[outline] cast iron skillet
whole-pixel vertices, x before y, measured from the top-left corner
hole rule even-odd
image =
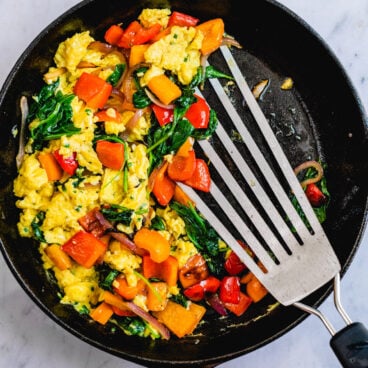
[[[293,13],[271,0],[253,0],[245,3],[240,0],[219,1],[215,0],[160,1],[130,0],[88,0],[82,2],[61,16],[43,31],[25,51],[11,72],[2,89],[0,99],[0,169],[1,211],[0,226],[2,250],[7,263],[22,287],[43,311],[68,331],[94,346],[117,356],[149,367],[180,366],[213,366],[254,350],[274,340],[300,323],[306,317],[299,310],[279,306],[268,312],[268,307],[276,302],[270,297],[254,306],[244,317],[222,319],[211,313],[206,314],[205,322],[196,336],[166,341],[155,341],[127,336],[117,331],[113,333],[109,327],[98,326],[68,307],[60,305],[54,284],[45,276],[35,243],[18,236],[16,226],[18,214],[12,193],[12,180],[16,177],[15,158],[18,142],[13,136],[12,128],[20,122],[19,98],[23,95],[30,96],[39,90],[42,84],[42,75],[52,62],[52,57],[59,42],[78,31],[89,30],[99,40],[109,25],[134,20],[144,7],[170,7],[205,20],[216,17],[223,17],[228,32],[244,45],[241,57],[241,66],[251,86],[265,78],[271,78],[270,88],[261,103],[270,122],[278,132],[282,143],[294,164],[310,158],[322,158],[327,164],[327,180],[332,199],[324,227],[343,267],[343,275],[356,252],[366,219],[367,199],[367,120],[356,94],[340,65],[329,49],[313,31]],[[307,304],[318,306],[332,290],[326,286],[308,298]],[[280,93],[279,84],[285,76],[291,76],[296,84],[293,90]]]

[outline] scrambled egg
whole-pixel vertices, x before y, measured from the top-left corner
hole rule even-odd
[[[144,27],[148,28],[153,25],[158,24],[159,24],[164,28],[166,28],[168,24],[169,18],[169,17],[171,13],[170,9],[154,9],[146,8],[145,10],[144,8],[138,18],[140,22]]]
[[[180,82],[185,85],[189,84],[196,74],[199,67],[200,67],[201,55],[200,51],[202,44],[203,36],[202,32],[197,32],[194,27],[183,27],[173,26],[169,35],[162,38],[158,41],[149,46],[144,55],[146,62],[152,64],[152,68],[156,67],[162,70],[168,70],[177,75]],[[147,72],[142,81],[142,84],[147,84],[152,76],[157,75],[158,71],[153,72]]]

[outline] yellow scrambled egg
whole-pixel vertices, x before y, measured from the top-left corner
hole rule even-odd
[[[149,46],[144,55],[147,63],[152,64],[151,70],[148,71],[141,82],[143,84],[147,84],[152,77],[159,74],[159,70],[168,70],[177,75],[180,82],[185,85],[190,83],[194,76],[195,76],[200,65],[201,56],[200,49],[202,45],[203,35],[201,32],[197,32],[194,27],[183,27],[173,26],[169,35],[162,38],[158,41]]]

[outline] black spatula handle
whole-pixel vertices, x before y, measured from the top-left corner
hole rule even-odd
[[[330,341],[330,344],[334,352],[344,368],[368,368],[368,331],[362,323],[357,322],[348,325],[333,336]]]

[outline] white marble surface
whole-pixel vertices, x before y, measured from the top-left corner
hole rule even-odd
[[[0,367],[22,368],[80,368],[87,367],[91,368],[140,367],[137,365],[123,360],[94,348],[79,340],[54,323],[34,304],[17,283],[0,255]],[[368,0],[281,0],[280,2],[302,17],[325,39],[342,63],[366,106],[368,101]],[[329,334],[315,317],[309,317],[292,331],[270,344],[247,355],[221,365],[220,368],[233,368],[242,367],[259,368],[268,367],[333,368],[339,365],[329,346]],[[0,85],[4,83],[5,78],[22,51],[37,34],[51,21],[68,8],[78,3],[78,0],[0,0]],[[342,293],[343,301],[353,320],[359,320],[368,325],[368,308],[367,304],[368,286],[368,235],[366,231],[353,263],[342,281]],[[343,326],[332,306],[332,299],[328,298],[321,308],[339,328]]]

